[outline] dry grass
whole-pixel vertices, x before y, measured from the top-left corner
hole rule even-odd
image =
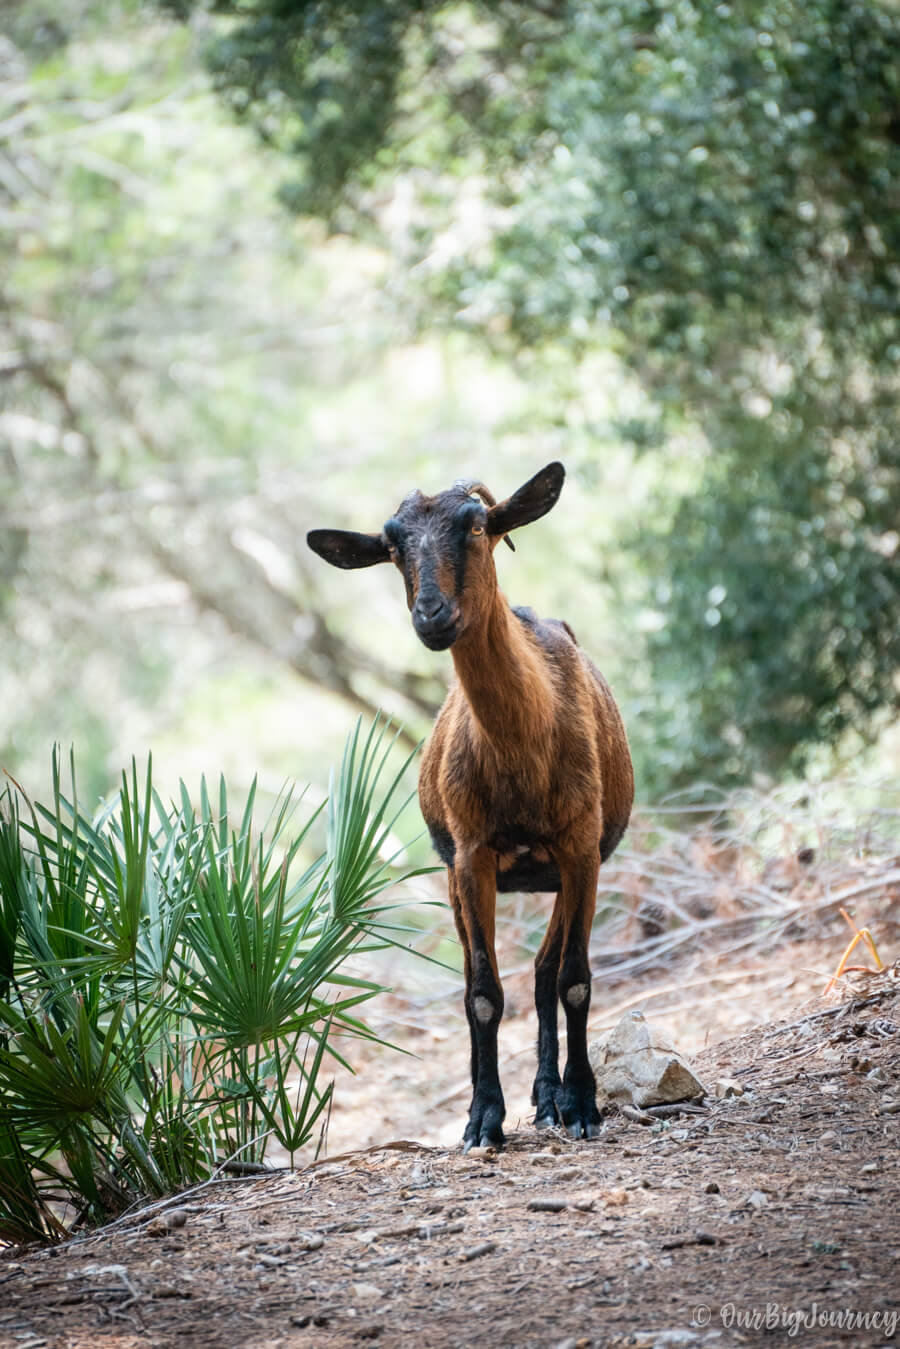
[[[834,782],[816,786],[784,787],[765,793],[747,791],[724,796],[698,791],[639,814],[630,830],[629,843],[601,873],[598,907],[609,915],[603,929],[604,945],[615,947],[601,963],[608,972],[635,974],[702,943],[712,945],[718,957],[774,948],[783,937],[812,936],[818,924],[888,891],[900,892],[900,786],[865,787],[846,782]]]

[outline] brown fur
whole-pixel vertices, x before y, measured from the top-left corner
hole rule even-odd
[[[633,794],[633,777],[624,728],[607,683],[568,634],[560,631],[550,654],[512,612],[493,580],[493,591],[483,611],[451,648],[457,679],[441,710],[423,756],[418,787],[423,814],[431,828],[445,829],[459,848],[485,847],[502,856],[498,841],[521,830],[554,855],[598,852],[605,818],[627,822]]]

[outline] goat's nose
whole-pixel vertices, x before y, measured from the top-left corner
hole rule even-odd
[[[438,616],[445,607],[446,603],[442,595],[438,594],[425,597],[420,597],[416,606],[421,617],[427,620],[432,620]]]

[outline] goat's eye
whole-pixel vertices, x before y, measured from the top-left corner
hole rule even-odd
[[[484,534],[484,526],[477,524],[472,526],[471,531],[472,534],[478,536]]]

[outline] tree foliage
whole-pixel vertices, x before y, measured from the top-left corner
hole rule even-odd
[[[10,742],[0,730],[3,763],[17,767],[21,745],[41,727],[41,757],[53,735],[90,742],[93,755],[82,771],[94,791],[106,787],[103,759],[116,753],[115,710],[152,706],[157,730],[205,670],[252,651],[371,714],[382,702],[413,725],[439,702],[440,685],[343,633],[307,564],[302,534],[318,520],[313,502],[323,491],[315,441],[308,431],[309,389],[347,382],[384,350],[386,325],[366,310],[337,268],[329,274],[271,197],[272,167],[223,116],[184,31],[134,3],[101,8],[75,1],[6,7],[0,49],[0,212],[4,260],[0,280],[0,601],[7,656],[0,679]]]
[[[900,352],[900,13],[886,0],[758,0],[736,6],[688,0],[450,5],[437,3],[282,4],[275,0],[216,4],[209,57],[221,90],[263,137],[294,157],[281,194],[296,210],[325,216],[333,227],[388,237],[403,272],[399,282],[422,322],[462,325],[502,353],[563,352],[572,361],[609,342],[655,396],[657,416],[622,428],[638,445],[695,463],[686,485],[665,487],[633,546],[657,617],[650,643],[664,778],[709,768],[727,777],[801,762],[808,747],[855,731],[868,736],[897,705],[900,662],[900,464],[895,425]]]
[[[645,793],[706,771],[725,778],[801,763],[808,749],[874,733],[898,705],[900,468],[894,428],[898,361],[898,14],[887,2],[753,0],[744,6],[563,0],[486,3],[181,0],[162,3],[27,0],[2,6],[0,216],[6,248],[0,290],[0,607],[10,640],[0,699],[12,712],[0,732],[6,763],[40,733],[89,738],[96,757],[114,759],[113,708],[152,707],[156,727],[206,674],[258,654],[362,709],[384,704],[420,732],[441,695],[443,672],[399,636],[396,595],[382,576],[343,588],[308,563],[302,534],[315,523],[374,528],[397,490],[445,486],[448,468],[514,484],[521,465],[564,456],[572,474],[562,509],[542,527],[555,550],[552,568],[527,547],[515,561],[522,598],[573,618],[626,704]],[[424,414],[415,375],[388,373],[400,349],[422,352],[428,340],[442,367],[441,386]]]

